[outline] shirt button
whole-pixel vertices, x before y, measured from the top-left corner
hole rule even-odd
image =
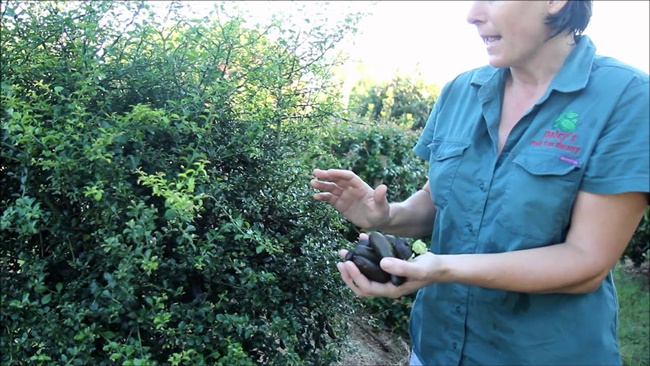
[[[455,351],[457,348],[457,344],[455,341],[452,345],[452,347]]]
[[[459,305],[457,305],[455,310],[456,310],[457,313],[461,313],[461,306]]]
[[[483,192],[484,188],[484,185],[485,184],[481,183],[480,182],[479,187]]]

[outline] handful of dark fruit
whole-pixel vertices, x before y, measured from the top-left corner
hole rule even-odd
[[[369,234],[369,239],[360,240],[356,246],[346,254],[345,260],[354,262],[362,274],[372,281],[383,283],[391,282],[393,285],[398,286],[404,283],[405,278],[387,273],[379,265],[380,260],[385,257],[395,257],[400,259],[407,260],[413,255],[413,251],[405,239],[391,235],[374,231]]]

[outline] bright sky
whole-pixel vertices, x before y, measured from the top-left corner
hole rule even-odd
[[[361,34],[357,37],[351,55],[371,65],[368,74],[377,78],[389,78],[397,68],[405,71],[414,70],[417,64],[425,80],[439,84],[443,84],[462,72],[484,65],[487,61],[485,46],[479,38],[475,27],[466,22],[465,18],[472,1],[380,1],[375,5],[372,16],[365,18],[360,25]],[[649,1],[608,1],[596,0],[594,6],[591,21],[584,33],[590,37],[596,45],[598,53],[617,58],[647,72],[649,68],[649,36],[650,32],[649,19]]]
[[[363,73],[377,81],[390,79],[397,70],[407,73],[418,69],[427,82],[443,85],[461,72],[486,64],[487,56],[484,45],[478,36],[475,27],[464,20],[472,1],[332,1],[328,2],[314,1],[237,1],[232,3],[250,12],[251,18],[264,19],[274,12],[294,12],[301,4],[316,12],[326,9],[329,19],[335,19],[350,9],[364,10],[373,13],[364,17],[359,26],[359,35],[340,45],[350,54],[352,62],[348,66],[348,84],[364,74],[360,73],[359,60],[365,65]],[[649,1],[615,1],[595,0],[592,19],[585,32],[595,43],[598,53],[616,58],[649,73],[650,40]],[[205,9],[212,7],[212,2],[193,2],[192,9],[206,15]],[[310,17],[305,13],[294,13],[300,17]]]

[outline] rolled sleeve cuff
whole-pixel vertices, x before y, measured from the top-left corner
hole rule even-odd
[[[650,177],[646,176],[637,176],[633,177],[621,177],[606,179],[593,179],[582,184],[581,190],[592,193],[599,194],[618,194],[630,192],[639,192],[650,193]]]
[[[430,156],[431,152],[430,148],[426,145],[421,143],[417,143],[413,150],[417,156],[427,161],[429,161]]]

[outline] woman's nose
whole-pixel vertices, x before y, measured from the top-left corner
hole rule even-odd
[[[466,18],[467,22],[473,25],[476,25],[485,22],[485,14],[483,10],[484,1],[473,1],[469,11]]]

